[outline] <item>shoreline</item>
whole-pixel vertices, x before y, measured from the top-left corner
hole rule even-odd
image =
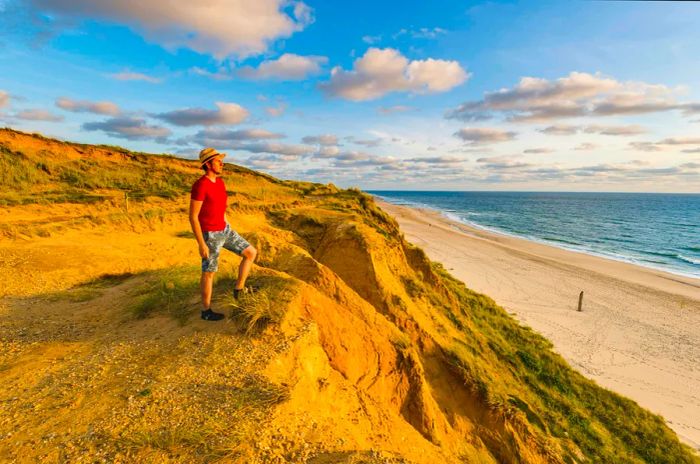
[[[652,271],[664,273],[687,279],[698,281],[698,288],[700,288],[700,274],[696,275],[662,265],[658,266],[637,261],[633,258],[622,255],[607,254],[590,249],[579,249],[573,245],[566,246],[564,242],[560,243],[536,237],[520,235],[493,227],[467,221],[456,217],[452,218],[449,211],[446,212],[439,209],[427,205],[406,203],[404,204],[393,203],[377,194],[371,194],[377,202],[422,211],[428,214],[436,214],[442,218],[455,224],[455,226],[465,226],[465,231],[483,231],[489,234],[499,235],[560,249],[565,251],[577,253],[627,264],[647,269]]]
[[[523,324],[528,325],[551,341],[555,349],[577,370],[600,385],[630,398],[651,411],[661,415],[684,443],[700,451],[700,336],[700,280],[651,268],[571,250],[483,229],[449,219],[438,211],[393,204],[376,197],[378,205],[397,220],[408,241],[422,248],[432,260],[439,262],[453,275],[474,290],[489,296]],[[580,291],[584,292],[582,312],[576,311]]]

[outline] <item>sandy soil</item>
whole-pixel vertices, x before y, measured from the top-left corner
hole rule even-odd
[[[472,228],[445,218],[436,212],[393,205],[379,201],[381,207],[396,218],[408,241],[424,249],[431,259],[442,263],[453,275],[466,283],[468,287],[488,295],[522,322],[536,330],[553,342],[555,349],[578,370],[601,385],[635,400],[641,405],[662,416],[683,441],[696,449],[700,449],[700,280],[678,276],[629,264],[573,252]],[[577,311],[580,291],[584,292],[582,311]]]

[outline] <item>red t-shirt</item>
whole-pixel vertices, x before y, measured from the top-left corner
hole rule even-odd
[[[203,202],[198,218],[201,228],[203,232],[218,231],[224,230],[226,225],[224,217],[227,205],[227,192],[223,180],[217,176],[215,183],[204,176],[194,183],[191,192],[191,199]]]

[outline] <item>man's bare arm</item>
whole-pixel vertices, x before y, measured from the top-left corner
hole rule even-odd
[[[204,239],[200,224],[198,218],[203,202],[191,199],[189,213],[189,218],[190,224],[198,245],[200,256],[205,259],[209,257],[209,250]]]

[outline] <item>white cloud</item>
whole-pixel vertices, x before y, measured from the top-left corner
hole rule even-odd
[[[580,130],[580,126],[574,126],[562,124],[556,124],[558,125],[553,125],[542,129],[538,129],[538,131],[549,135],[571,135],[575,134]]]
[[[381,138],[369,139],[357,139],[353,137],[346,138],[352,143],[370,148],[372,147],[376,147],[382,144],[385,141]]]
[[[587,133],[597,133],[602,135],[619,136],[626,136],[642,134],[648,132],[645,128],[637,125],[619,126],[612,126],[590,125],[583,128],[583,131]]]
[[[96,102],[85,100],[75,100],[64,97],[56,99],[56,106],[66,111],[82,113],[84,112],[98,114],[113,116],[119,115],[121,112],[117,104],[107,101],[102,101]]]
[[[550,148],[530,148],[532,149],[527,149],[523,150],[523,153],[528,154],[547,154],[556,151]]]
[[[260,142],[258,143],[253,143],[241,144],[236,149],[248,151],[254,153],[267,153],[285,156],[291,158],[297,158],[301,156],[310,155],[317,151],[313,146],[298,144],[284,144],[273,142]]]
[[[664,139],[656,142],[642,141],[630,142],[631,149],[648,152],[653,152],[666,151],[672,149],[672,147],[677,146],[697,145],[700,150],[700,137],[690,136],[692,137],[673,137]],[[697,148],[687,148],[680,151],[687,153],[697,153]]]
[[[135,117],[118,117],[99,122],[83,123],[82,128],[88,131],[102,131],[113,137],[129,139],[130,140],[137,140],[154,139],[161,142],[165,142],[165,138],[171,134],[170,130],[161,126],[148,125],[144,119]]]
[[[248,66],[238,69],[238,75],[248,79],[300,80],[302,80],[310,76],[320,73],[323,64],[327,63],[328,59],[322,56],[302,56],[289,53],[281,55],[278,59],[264,61],[256,68]]]
[[[33,0],[34,5],[41,10],[68,17],[96,18],[126,24],[144,36],[148,40],[159,44],[169,49],[188,48],[201,53],[211,54],[220,59],[230,56],[242,58],[265,53],[273,41],[290,36],[313,22],[312,10],[303,2],[283,0],[219,0],[164,2],[160,1],[78,0],[69,1],[57,0]]]
[[[306,136],[302,138],[302,142],[309,144],[316,144],[324,146],[330,146],[338,144],[338,139],[336,135],[330,134],[322,134],[324,135],[312,136]]]
[[[628,136],[641,134],[647,132],[646,128],[636,125],[617,126],[601,125],[576,126],[563,124],[556,124],[537,131],[551,135],[574,135],[580,132],[583,132],[589,134],[597,134],[611,136]]]
[[[190,108],[152,115],[157,118],[178,126],[194,126],[199,125],[203,126],[218,125],[234,125],[239,124],[249,117],[249,111],[236,103],[216,102],[217,110],[210,110],[199,108]]]
[[[253,129],[231,130],[211,127],[198,131],[195,135],[181,139],[180,142],[185,145],[195,144],[203,146],[211,146],[223,149],[237,149],[241,147],[246,143],[252,141],[257,141],[281,139],[287,136],[281,133],[277,133],[262,129]]]
[[[128,72],[123,72],[111,74],[108,76],[116,80],[125,81],[142,81],[154,84],[162,83],[162,79],[149,76],[141,73],[132,72]]]
[[[592,143],[584,142],[575,147],[574,150],[581,151],[588,151],[596,149],[600,146],[597,145]]]
[[[476,145],[496,143],[509,141],[515,139],[516,133],[493,128],[463,128],[453,134],[455,136],[472,145]]]
[[[404,28],[392,36],[395,39],[400,37],[404,35],[408,35],[413,38],[420,39],[434,39],[441,35],[447,34],[447,30],[437,27],[431,28],[423,27],[416,29],[408,29]]]
[[[16,118],[26,120],[40,121],[57,122],[63,121],[64,119],[62,116],[56,115],[46,110],[40,109],[32,109],[26,110],[20,112],[15,115]]]
[[[383,96],[390,92],[433,93],[446,91],[466,81],[469,75],[458,62],[432,59],[410,61],[395,49],[384,49],[370,48],[363,57],[356,59],[352,70],[346,71],[339,67],[332,68],[330,81],[321,84],[321,88],[329,95],[343,98],[354,101],[372,100]]]
[[[9,94],[5,91],[0,90],[0,108],[2,108],[8,105],[10,100],[10,98]]]
[[[288,106],[286,103],[283,102],[278,105],[273,107],[265,107],[264,109],[267,114],[272,117],[278,117],[282,116],[285,112]]]
[[[483,168],[494,170],[515,170],[532,167],[533,164],[520,161],[521,155],[514,155],[512,156],[503,156],[485,157],[477,159],[477,163],[481,164]]]
[[[340,150],[338,146],[321,146],[315,156],[315,157],[320,158],[333,158],[340,154]]]
[[[641,142],[638,141],[634,142],[630,142],[629,145],[632,149],[640,151],[649,152],[657,152],[663,150],[663,148],[655,143],[646,141]]]
[[[657,142],[658,144],[671,145],[700,145],[700,137],[675,137],[673,138],[667,138]]]
[[[467,161],[461,158],[445,156],[438,157],[424,157],[410,158],[404,161],[421,164],[438,165],[453,165],[462,163]]]
[[[694,103],[678,103],[674,97],[679,91],[663,85],[632,81],[623,82],[597,74],[572,72],[568,76],[551,81],[544,79],[524,76],[515,87],[486,93],[482,100],[464,103],[446,114],[447,118],[468,121],[485,120],[500,114],[510,120],[521,122],[535,122],[561,118],[587,116],[605,116],[623,114],[641,114],[660,111],[681,110],[687,114],[697,111],[700,104]]]
[[[382,37],[381,35],[372,36],[368,35],[366,35],[362,37],[362,41],[370,45],[376,44],[377,43],[381,41]]]

